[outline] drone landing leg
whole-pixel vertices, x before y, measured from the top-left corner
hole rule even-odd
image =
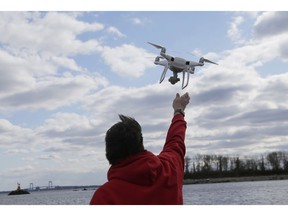
[[[168,65],[166,66],[165,67],[162,74],[160,80],[160,82],[161,84],[164,79],[166,75],[166,73],[168,69]]]
[[[190,75],[189,71],[184,71],[183,72],[182,86],[182,89],[186,88],[189,82]],[[187,72],[187,77],[185,86],[184,87],[185,73]]]

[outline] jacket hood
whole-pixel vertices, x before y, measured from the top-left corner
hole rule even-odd
[[[117,164],[111,166],[108,172],[108,181],[115,179],[122,180],[132,183],[143,185],[152,185],[156,180],[160,171],[161,167],[161,163],[158,157],[156,156],[152,153],[148,151],[145,151],[127,158],[123,160]]]

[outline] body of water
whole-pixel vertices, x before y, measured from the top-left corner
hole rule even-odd
[[[288,205],[288,180],[276,180],[272,181],[265,181],[243,182],[205,184],[189,185],[185,185],[183,190],[184,194],[184,204],[193,205]]]
[[[187,205],[288,205],[288,180],[280,180],[278,181],[266,181],[248,182],[226,183],[203,184],[185,185],[183,187],[184,204]],[[42,191],[32,192],[28,195],[23,195],[9,196],[5,193],[0,193],[0,205],[88,205],[95,190],[80,190],[76,191],[70,190],[53,190],[49,191]]]

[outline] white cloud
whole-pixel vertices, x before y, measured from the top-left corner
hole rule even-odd
[[[8,109],[12,110],[25,109],[30,109],[34,110],[41,109],[53,110],[63,106],[67,106],[79,101],[79,99],[90,92],[91,90],[96,89],[100,86],[105,84],[103,80],[84,75],[77,75],[79,76],[52,77],[48,77],[42,81],[38,81],[34,86],[29,89],[25,91],[21,91],[4,96],[0,99],[1,103],[0,110],[4,110]]]
[[[134,77],[138,77],[142,75],[147,68],[155,66],[148,59],[143,57],[150,55],[143,49],[138,48],[132,45],[124,45],[117,47],[104,47],[95,39],[84,41],[77,39],[77,35],[90,31],[100,31],[105,27],[101,24],[97,23],[87,23],[75,19],[80,15],[76,13],[58,13],[54,12],[40,13],[0,12],[1,19],[0,32],[6,32],[0,35],[0,43],[5,44],[4,49],[0,50],[0,60],[1,66],[0,70],[2,77],[0,81],[0,91],[1,110],[12,109],[55,109],[62,106],[70,105],[89,92],[107,84],[107,80],[103,76],[89,74],[87,69],[80,67],[77,63],[71,56],[78,54],[86,54],[92,52],[100,53],[113,71],[123,76]],[[61,68],[78,72],[87,72],[88,76],[84,75],[73,75],[67,71],[64,75],[59,74]],[[108,30],[119,36],[124,36],[118,29],[111,27]]]
[[[111,26],[107,29],[107,32],[114,34],[119,37],[125,37],[125,33],[124,35],[123,33],[119,31],[120,30],[115,27]]]
[[[41,53],[41,56],[64,55],[74,55],[78,53],[88,53],[94,51],[99,45],[96,40],[89,40],[84,42],[76,38],[78,35],[85,32],[102,30],[105,27],[101,24],[95,23],[91,24],[79,21],[75,19],[74,14],[68,13],[56,13],[56,12],[40,13],[4,12],[0,12],[0,32],[6,32],[0,35],[0,42],[1,42],[15,51],[20,52],[27,50],[31,52]]]
[[[241,37],[241,29],[240,31],[239,26],[244,22],[244,18],[241,16],[238,16],[234,17],[232,22],[230,23],[230,27],[227,32],[229,38],[234,41],[238,41]]]
[[[89,23],[76,20],[81,14],[73,13],[62,13],[50,12],[46,13],[30,12],[0,12],[0,42],[1,46],[0,53],[1,74],[0,87],[0,110],[4,111],[7,110],[13,111],[21,109],[55,109],[62,106],[70,105],[89,92],[107,84],[107,80],[97,73],[92,74],[87,69],[80,67],[72,56],[79,54],[85,54],[99,51],[100,46],[98,41],[94,39],[83,41],[77,38],[80,34],[87,32],[103,30],[104,26],[98,23]],[[62,74],[62,70],[70,70],[74,72],[80,72],[82,75],[73,74],[68,71]]]
[[[258,37],[272,36],[288,32],[288,26],[287,22],[288,18],[288,12],[286,11],[272,11],[268,12],[264,12],[260,15],[258,16],[254,26],[255,35]]]
[[[147,68],[154,66],[152,62],[142,56],[152,55],[143,50],[132,45],[124,45],[117,47],[104,47],[95,39],[84,41],[77,39],[77,35],[90,31],[100,31],[105,27],[101,24],[95,23],[86,23],[75,19],[80,15],[76,13],[57,13],[53,12],[45,13],[40,13],[0,12],[1,19],[0,32],[6,32],[0,35],[0,42],[5,45],[0,52],[0,60],[1,66],[0,70],[2,77],[0,81],[0,99],[1,103],[0,110],[39,109],[47,109],[52,110],[64,106],[70,105],[76,102],[82,97],[89,92],[107,84],[107,80],[98,74],[94,75],[85,69],[78,65],[74,58],[69,57],[78,54],[86,54],[92,52],[100,53],[104,58],[105,62],[110,66],[113,71],[123,76],[134,77],[138,77],[142,75]],[[59,71],[63,69],[70,70],[87,74],[85,75],[73,75],[69,71],[62,74]],[[124,36],[118,29],[112,27],[108,29],[119,36]]]
[[[29,166],[24,166],[10,169],[2,174],[2,176],[7,176],[11,177],[12,176],[21,176],[27,172],[29,172],[35,169],[33,168],[35,167],[31,166],[27,165]]]
[[[8,148],[9,150],[10,146],[12,148],[18,145],[22,147],[26,147],[30,144],[28,143],[33,144],[31,141],[34,134],[33,130],[28,128],[24,128],[16,125],[13,125],[12,123],[5,119],[0,119],[0,138],[1,142],[0,143],[0,147]]]
[[[54,62],[57,66],[67,68],[65,69],[69,69],[75,71],[83,72],[86,70],[82,68],[78,65],[77,64],[74,59],[69,58],[61,56],[62,57],[58,56],[60,57],[54,56],[56,57],[51,57],[51,62]]]
[[[139,25],[143,24],[143,22],[140,18],[134,17],[135,18],[131,18],[131,22],[135,25]]]
[[[37,159],[44,160],[50,160],[54,161],[57,160],[61,160],[61,158],[58,154],[52,153],[48,155],[41,155],[37,157]]]
[[[111,68],[111,70],[119,75],[123,76],[134,77],[139,77],[145,73],[143,72],[149,68],[154,67],[153,62],[152,63],[150,59],[145,58],[145,56],[150,56],[154,55],[147,52],[147,51],[141,48],[139,48],[133,45],[127,44],[123,44],[123,45],[115,47],[103,47],[101,54],[105,61]]]
[[[34,84],[34,80],[31,76],[27,76],[27,71],[20,70],[21,68],[22,67],[17,64],[17,59],[14,59],[10,56],[0,51],[0,62],[1,66],[0,70],[1,74],[0,85],[0,96],[5,95],[8,93],[16,91],[20,87],[23,89],[28,89],[29,87],[30,86]],[[20,69],[15,71],[16,72],[11,71],[11,68]]]
[[[283,59],[283,60],[287,62],[288,60],[288,41],[287,37],[288,33],[288,27],[287,22],[288,16],[288,12],[284,11],[274,11],[270,12],[264,12],[258,16],[254,24],[254,31],[255,39],[261,42],[262,43],[266,43],[266,41],[271,41],[274,43],[271,43],[271,48],[276,48],[278,52],[277,55],[280,55]]]
[[[103,140],[96,140],[103,135],[104,131],[106,132],[105,128],[100,126],[100,122],[95,123],[94,118],[96,117],[90,116],[81,115],[74,113],[56,113],[51,117],[45,120],[44,124],[36,129],[37,133],[38,134],[46,139],[52,139],[50,140],[56,139],[61,142],[62,142],[63,146],[55,146],[55,148],[51,149],[51,146],[54,146],[53,141],[49,143],[51,143],[49,152],[53,150],[57,152],[62,151],[61,147],[66,147],[63,149],[67,152],[66,145],[70,146],[73,150],[73,146],[77,148],[74,149],[79,151],[78,147],[81,146],[86,146],[86,147],[94,145],[95,147],[103,143]],[[101,123],[105,125],[105,119],[101,119]]]
[[[281,109],[284,108],[288,108],[288,103],[287,105],[288,99],[288,95],[286,94],[288,90],[288,86],[287,85],[288,81],[288,77],[287,72],[283,74],[270,76],[269,79],[265,79],[262,86],[261,87],[261,93],[257,96],[256,100],[260,100],[262,102],[267,104],[271,104],[270,107],[273,108],[277,108]]]
[[[26,149],[10,149],[6,151],[6,153],[11,154],[26,154],[30,153],[30,151]]]

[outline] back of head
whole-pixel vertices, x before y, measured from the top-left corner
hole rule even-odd
[[[123,115],[118,115],[121,121],[112,126],[106,133],[105,141],[106,143],[106,157],[110,164],[115,164],[121,160],[138,153],[144,151],[142,132],[141,127],[138,122],[134,119]]]

